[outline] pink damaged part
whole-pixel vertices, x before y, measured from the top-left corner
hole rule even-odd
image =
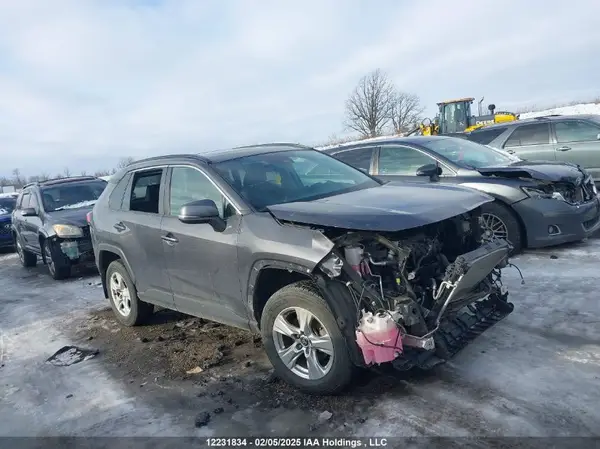
[[[370,312],[364,313],[356,333],[357,343],[361,349],[366,365],[370,365],[374,363],[380,364],[392,361],[403,352],[402,339],[401,331],[391,315],[387,313],[374,315]]]

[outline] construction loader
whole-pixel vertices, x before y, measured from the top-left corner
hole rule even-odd
[[[474,98],[462,98],[453,100],[437,103],[439,110],[438,114],[433,121],[428,118],[424,119],[421,124],[409,132],[407,135],[461,135],[492,124],[515,121],[519,119],[519,115],[511,112],[503,111],[495,111],[495,104],[488,105],[489,114],[485,115],[482,114],[482,107],[483,97],[478,103],[478,116],[471,115],[471,108]]]

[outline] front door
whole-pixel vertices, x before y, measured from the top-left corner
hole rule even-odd
[[[570,162],[579,165],[587,170],[592,176],[596,182],[600,181],[600,126],[581,120],[566,120],[564,121],[557,121],[554,125],[557,143],[556,146],[556,160],[564,162]]]
[[[376,176],[382,180],[391,181],[405,181],[423,183],[427,183],[432,182],[428,176],[417,176],[417,170],[425,165],[438,163],[435,159],[426,153],[413,148],[402,145],[382,145],[379,151],[379,157],[376,166],[377,171]],[[440,163],[439,165],[442,169],[441,179],[454,177],[454,172]]]
[[[237,213],[232,205],[211,181],[206,173],[193,166],[175,166],[170,169],[170,182],[168,188],[168,211],[162,223],[161,236],[165,253],[166,263],[176,307],[180,312],[239,327],[248,328],[249,320],[245,303],[242,299],[241,286],[239,277],[237,248],[239,227],[242,216]],[[224,231],[218,232],[209,224],[187,224],[180,221],[177,217],[183,204],[203,199],[209,199],[214,201],[227,225]]]

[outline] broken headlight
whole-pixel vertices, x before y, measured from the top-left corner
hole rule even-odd
[[[343,260],[334,253],[330,253],[327,257],[323,259],[319,266],[324,273],[331,278],[337,277],[341,274],[343,265]]]
[[[558,192],[547,193],[540,189],[533,188],[527,187],[522,187],[522,189],[528,196],[532,198],[543,199],[553,199],[560,200],[566,202],[566,200],[562,194]]]
[[[53,229],[57,236],[61,238],[78,238],[83,237],[83,232],[81,228],[77,226],[64,224],[57,224],[53,225]]]

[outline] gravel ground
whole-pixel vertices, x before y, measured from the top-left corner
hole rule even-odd
[[[600,336],[597,269],[600,258],[600,239],[576,245],[528,253],[515,259],[527,281],[523,286],[515,269],[505,273],[516,311],[476,340],[450,363],[427,373],[411,373],[403,376],[366,373],[357,379],[356,385],[343,396],[315,398],[303,395],[274,378],[256,335],[167,311],[157,312],[151,325],[135,328],[121,328],[114,320],[94,274],[61,282],[52,281],[44,266],[24,270],[13,253],[0,255],[0,378],[4,386],[0,393],[0,436],[63,435],[156,436],[297,435],[414,436],[599,436],[600,424]],[[95,357],[69,366],[54,366],[45,360],[67,344],[100,351]]]

